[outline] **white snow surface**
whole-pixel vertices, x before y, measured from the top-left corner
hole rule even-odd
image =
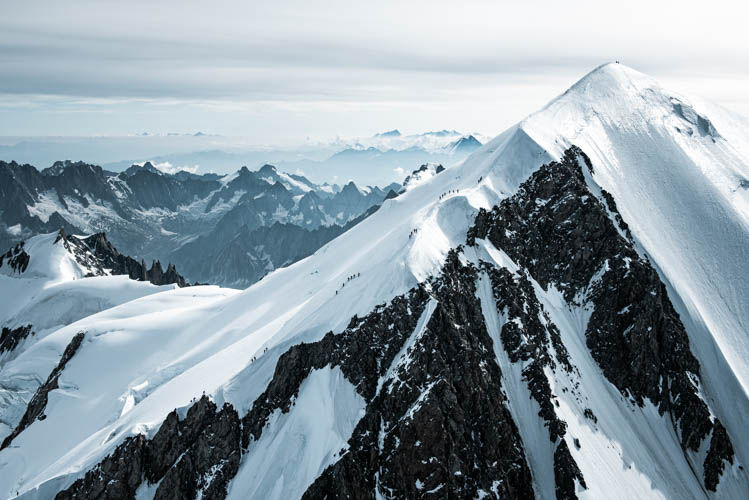
[[[749,190],[741,186],[749,177],[749,123],[719,107],[673,94],[648,77],[622,65],[610,64],[598,68],[544,108],[493,139],[463,162],[385,202],[377,212],[306,259],[272,273],[240,294],[210,286],[172,290],[130,301],[56,330],[8,363],[4,369],[47,375],[74,334],[85,330],[86,339],[61,376],[59,389],[51,393],[46,420],[33,423],[0,453],[0,498],[26,492],[29,498],[44,498],[77,478],[115,448],[125,437],[141,431],[151,436],[168,412],[206,391],[218,402],[229,401],[243,415],[271,379],[277,358],[292,344],[317,340],[330,330],[340,332],[354,314],[362,315],[438,271],[449,249],[465,242],[465,234],[479,208],[488,208],[510,195],[539,165],[558,158],[569,144],[576,144],[590,156],[595,170],[592,181],[612,193],[641,250],[659,270],[690,335],[692,349],[702,365],[703,393],[733,438],[737,463],[747,464],[749,451],[745,430],[749,415],[749,283],[746,279],[749,243]],[[581,437],[582,450],[568,443],[589,484],[589,496],[632,492],[642,498],[705,497],[680,456],[675,458],[673,431],[652,407],[630,408],[604,379],[581,339],[582,312],[565,310],[551,290],[543,298],[556,322],[565,323],[564,339],[580,369],[586,394],[596,394],[597,430],[580,420],[577,403],[561,397],[561,411],[570,426],[568,436]],[[245,455],[230,496],[263,485],[255,494],[294,498],[334,456],[330,454],[347,436],[362,405],[336,370],[320,370],[305,381],[294,411],[273,418],[260,440],[274,467],[257,454]],[[531,411],[516,380],[517,375],[496,350],[514,413]],[[321,444],[283,454],[282,447],[299,436]],[[735,470],[727,470],[716,496],[731,497]],[[542,445],[532,424],[520,426],[523,439]],[[528,458],[541,471],[548,469],[539,447]],[[324,413],[319,423],[303,417],[314,408]],[[549,483],[539,484],[539,494],[552,495]],[[324,409],[315,406],[320,399],[331,401]],[[697,116],[707,118],[714,128],[708,127]],[[300,463],[293,478],[286,473]],[[358,273],[362,275],[346,283],[346,277]]]
[[[248,454],[243,459],[239,471],[228,492],[228,499],[260,498],[270,500],[282,500],[301,497],[306,490],[327,466],[337,461],[340,451],[348,448],[347,442],[359,420],[364,416],[365,402],[338,368],[326,367],[312,372],[300,387],[299,395],[289,413],[283,414],[277,409],[270,417],[267,426],[257,442],[251,443]]]
[[[60,242],[54,243],[58,233],[37,235],[26,241],[24,249],[30,256],[29,265],[25,273],[8,272],[7,265],[0,269],[5,273],[0,273],[0,325],[11,328],[31,324],[33,333],[19,344],[14,350],[0,354],[0,440],[7,436],[20,419],[30,398],[56,364],[66,345],[45,344],[41,351],[34,351],[33,359],[22,362],[15,359],[57,330],[86,317],[92,317],[100,312],[145,296],[174,289],[176,285],[155,286],[150,283],[131,280],[126,276],[107,276],[83,278],[87,270],[78,264]]]

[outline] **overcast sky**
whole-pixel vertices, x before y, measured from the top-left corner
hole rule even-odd
[[[494,135],[544,104],[595,66],[616,59],[661,80],[668,88],[705,97],[749,116],[749,37],[747,1],[595,1],[455,2],[256,1],[234,2],[137,1],[119,2],[85,1],[39,2],[3,0],[0,11],[0,135],[126,135],[138,133],[196,132],[252,137],[259,144],[281,144],[310,138],[365,135],[395,127],[409,133],[445,128]]]

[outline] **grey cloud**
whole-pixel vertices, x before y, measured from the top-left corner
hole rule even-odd
[[[622,56],[617,54],[618,44],[590,34],[590,40],[574,36],[561,24],[550,32],[530,27],[521,39],[515,32],[488,35],[465,30],[459,38],[449,38],[436,27],[434,32],[412,33],[407,26],[395,28],[362,19],[362,36],[349,26],[337,33],[329,20],[322,23],[324,31],[312,29],[302,14],[267,19],[253,19],[244,30],[234,22],[226,21],[227,25],[201,24],[198,15],[182,11],[182,3],[165,3],[174,19],[154,30],[154,23],[140,23],[139,15],[144,8],[136,3],[120,22],[103,27],[94,12],[86,11],[59,24],[41,16],[36,24],[29,13],[0,21],[0,92],[8,94],[51,94],[72,96],[217,99],[224,98],[262,100],[397,99],[430,94],[435,98],[459,83],[478,86],[494,82],[532,80],[551,73],[579,74],[608,59],[629,56],[628,62],[644,70],[678,68],[702,59],[717,63],[714,54],[707,58],[695,49],[653,54],[641,43],[633,43]],[[407,90],[416,85],[430,86],[415,93]],[[168,12],[160,12],[158,18],[168,19]],[[377,96],[367,89],[379,89]]]
[[[745,88],[749,79],[749,41],[742,21],[748,6],[715,5],[710,12],[728,12],[732,15],[706,15],[703,8],[680,4],[678,9],[650,0],[631,0],[624,9],[589,0],[569,4],[547,0],[519,3],[488,1],[454,2],[411,0],[361,3],[348,1],[194,2],[178,0],[113,2],[82,0],[63,2],[5,0],[0,18],[0,108],[33,109],[35,114],[16,113],[13,118],[27,130],[35,130],[40,122],[49,131],[65,113],[88,114],[87,128],[109,127],[96,113],[116,110],[131,116],[126,125],[119,115],[119,129],[131,130],[143,121],[164,127],[183,126],[189,113],[195,123],[220,115],[227,129],[244,131],[246,112],[272,122],[282,132],[295,125],[301,133],[326,121],[327,131],[352,122],[349,112],[371,113],[356,119],[389,123],[388,113],[398,112],[398,119],[428,122],[443,118],[449,128],[455,121],[494,123],[495,108],[502,107],[502,120],[519,119],[600,63],[617,59],[659,78],[672,76],[683,81],[707,76],[724,82],[723,89]],[[707,98],[740,99],[743,92],[716,92]],[[5,125],[2,129],[14,131],[19,125]]]

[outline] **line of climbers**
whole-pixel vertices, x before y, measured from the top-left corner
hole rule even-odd
[[[360,277],[361,272],[348,276],[345,283],[344,281],[344,284],[343,282],[341,288],[345,287],[346,282],[349,282],[350,281],[356,278]],[[335,293],[336,295],[338,294],[338,290],[337,289]]]
[[[449,194],[455,194],[459,192],[459,189],[451,189],[453,190],[449,190],[446,192],[441,194],[438,199],[440,199],[440,200],[447,196]],[[480,178],[479,181],[481,180]]]
[[[250,359],[250,363],[252,363],[258,359],[256,358],[258,357],[254,356]],[[268,347],[265,347],[263,351],[263,353],[266,353],[268,349]]]

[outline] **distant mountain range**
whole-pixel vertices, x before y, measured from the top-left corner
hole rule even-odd
[[[324,160],[303,159],[281,163],[287,170],[299,170],[310,173],[323,173],[330,178],[344,178],[353,177],[365,180],[369,183],[376,183],[378,179],[402,178],[403,172],[411,171],[416,165],[435,163],[447,165],[457,164],[482,145],[473,135],[463,136],[453,131],[444,131],[432,132],[419,136],[419,140],[407,139],[394,133],[398,130],[383,133],[377,136],[381,141],[376,145],[367,145],[359,144],[340,150]]]
[[[383,185],[403,179],[403,171],[407,172],[424,163],[441,163],[447,166],[460,162],[483,142],[483,137],[461,133],[454,130],[442,130],[406,135],[396,129],[368,137],[302,145],[288,148],[254,148],[245,145],[240,139],[202,134],[154,136],[69,138],[5,138],[0,146],[0,160],[44,166],[66,158],[77,158],[115,172],[125,171],[135,164],[142,164],[148,161],[161,170],[172,173],[183,170],[195,173],[213,172],[223,174],[232,172],[240,165],[248,165],[252,170],[269,163],[289,172],[297,172],[316,182],[329,181],[343,183],[353,179],[358,185]]]
[[[217,283],[228,286],[245,287],[261,278],[267,272],[305,257],[358,221],[391,194],[400,191],[400,183],[383,187],[358,187],[353,181],[341,186],[334,184],[315,184],[303,176],[281,172],[268,164],[254,172],[244,167],[230,175],[205,174],[199,175],[184,171],[173,174],[164,173],[149,162],[131,166],[119,174],[82,162],[59,161],[41,171],[30,165],[0,162],[0,248],[7,248],[26,238],[63,229],[69,234],[88,234],[106,231],[115,245],[128,255],[177,264],[190,281]]]

